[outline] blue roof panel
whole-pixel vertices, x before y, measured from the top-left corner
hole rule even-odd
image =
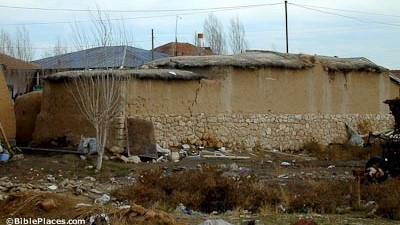
[[[79,51],[46,58],[34,61],[33,62],[47,69],[78,69],[101,68],[118,68],[122,67],[127,68],[135,68],[151,61],[151,51],[129,46],[107,46],[103,47],[98,47]],[[154,52],[154,59],[169,57],[167,54],[156,52]]]

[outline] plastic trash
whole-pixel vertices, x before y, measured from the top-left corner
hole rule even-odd
[[[199,224],[200,225],[232,225],[232,224],[221,219],[213,220],[209,219]]]
[[[96,138],[86,138],[82,137],[79,144],[78,148],[78,152],[81,152],[87,154],[93,154],[97,152],[97,142]]]
[[[109,195],[105,194],[104,193],[101,197],[96,199],[95,202],[96,203],[100,204],[104,204],[111,200],[111,197]]]

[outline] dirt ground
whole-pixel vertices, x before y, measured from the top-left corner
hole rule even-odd
[[[137,182],[142,172],[157,168],[173,173],[179,171],[198,168],[205,165],[214,165],[220,167],[230,167],[234,166],[250,169],[260,182],[268,184],[286,184],[308,180],[321,180],[350,182],[355,180],[352,174],[352,169],[363,168],[365,160],[350,160],[332,161],[275,152],[266,152],[257,154],[248,154],[249,159],[238,160],[219,158],[210,159],[200,158],[185,158],[176,163],[170,162],[161,162],[123,163],[117,160],[105,160],[102,171],[97,174],[91,166],[95,163],[96,156],[90,156],[84,160],[77,155],[72,154],[46,153],[25,154],[23,159],[0,164],[0,207],[6,210],[1,210],[0,215],[1,222],[10,217],[23,216],[33,217],[38,216],[49,218],[76,218],[86,214],[87,219],[89,214],[80,212],[76,205],[80,203],[89,204],[99,210],[94,202],[105,194],[109,194],[114,190]],[[292,224],[300,218],[311,218],[319,224],[400,224],[399,221],[389,220],[375,216],[369,219],[364,211],[349,211],[338,214],[323,214],[307,213],[303,214],[287,213],[272,209],[264,213],[250,213],[239,209],[234,211],[216,215],[200,213],[186,214],[179,210],[166,210],[169,216],[179,224],[198,224],[206,219],[213,218],[221,218],[233,224],[246,224],[247,220],[254,220],[256,224]],[[55,203],[55,208],[45,209],[43,202],[53,199]],[[109,207],[118,207],[123,204],[112,199]],[[157,213],[157,205],[150,209]],[[155,222],[153,224],[167,224]]]

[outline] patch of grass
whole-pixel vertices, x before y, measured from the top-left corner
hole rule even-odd
[[[363,200],[370,201],[375,201],[378,206],[377,214],[383,217],[391,219],[400,220],[400,184],[399,180],[392,179],[380,184],[372,184],[361,187],[361,195]]]
[[[377,145],[367,147],[353,146],[347,143],[343,144],[334,144],[330,145],[325,148],[315,141],[308,141],[303,145],[302,150],[309,152],[312,156],[316,157],[321,160],[329,160],[333,161],[342,160],[351,160],[368,159],[372,156],[380,155],[382,150],[381,146]]]
[[[350,201],[346,197],[351,192],[350,183],[335,181],[311,181],[291,182],[284,186],[277,184],[266,184],[258,182],[254,178],[226,176],[226,171],[221,170],[216,167],[207,166],[198,170],[188,170],[171,174],[166,174],[160,170],[152,170],[145,172],[141,175],[138,183],[131,186],[123,187],[113,192],[112,195],[121,201],[128,200],[149,207],[157,204],[165,206],[170,209],[175,209],[181,203],[193,210],[208,213],[215,211],[222,212],[229,210],[244,209],[265,214],[273,211],[277,212],[280,205],[288,208],[288,212],[296,212],[307,213],[311,212],[324,213],[335,213],[337,208],[341,206],[347,207],[350,206]]]
[[[216,167],[206,166],[198,170],[188,170],[174,173],[169,175],[160,170],[152,170],[142,173],[138,183],[132,186],[122,187],[111,194],[119,200],[129,200],[142,205],[149,207],[159,202],[163,205],[165,205],[171,209],[175,209],[180,203],[193,210],[209,213],[214,211],[223,212],[240,208],[250,210],[254,212],[267,204],[274,204],[280,201],[277,192],[256,182],[254,178],[250,176],[232,176],[228,175]]]
[[[284,188],[285,194],[287,197],[287,203],[289,207],[290,211],[300,213],[336,213],[336,208],[342,206],[349,206],[349,202],[346,198],[350,191],[350,183],[335,181],[316,181],[310,180],[310,181],[290,183]]]

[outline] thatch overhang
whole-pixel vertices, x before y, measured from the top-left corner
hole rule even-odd
[[[342,58],[316,55],[296,54],[290,54],[267,51],[250,51],[245,53],[233,55],[222,55],[200,56],[183,56],[166,58],[155,60],[145,65],[146,68],[174,68],[178,69],[199,68],[210,67],[229,66],[237,68],[243,68],[254,69],[266,67],[286,69],[303,69],[315,67],[319,62],[326,71],[332,72],[341,71],[345,72],[352,71],[361,71],[382,72],[388,70],[379,66],[365,58]]]
[[[44,80],[55,81],[62,81],[75,78],[75,77],[86,76],[100,76],[105,75],[120,76],[130,78],[132,77],[138,79],[168,80],[198,80],[206,77],[204,76],[190,71],[171,69],[135,69],[133,70],[91,70],[73,71],[69,71],[61,72],[50,75],[43,78]]]

